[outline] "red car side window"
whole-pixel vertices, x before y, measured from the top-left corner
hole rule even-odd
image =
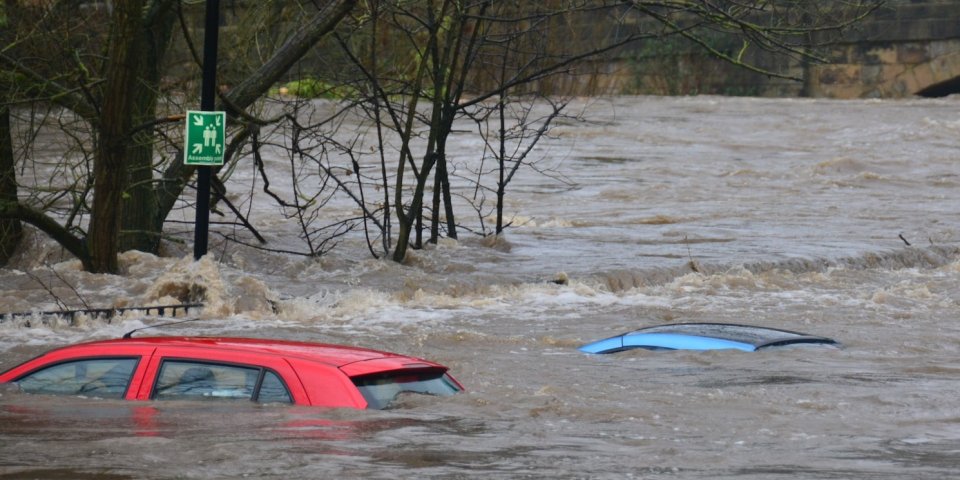
[[[291,397],[286,387],[276,374],[256,367],[183,360],[164,360],[161,365],[157,377],[153,398],[162,400],[167,399],[223,399],[256,400],[262,403],[292,403]]]
[[[64,395],[81,395],[104,398],[123,398],[128,387],[139,358],[89,358],[56,364],[28,374],[15,381],[22,390],[29,393]]]
[[[274,372],[266,371],[263,378],[256,400],[259,403],[292,403],[292,399],[289,392],[283,382]]]

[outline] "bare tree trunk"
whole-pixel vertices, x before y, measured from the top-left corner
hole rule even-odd
[[[422,218],[422,204],[426,182],[430,172],[436,160],[436,154],[430,154],[424,159],[424,163],[420,172],[410,206],[405,216],[400,222],[397,243],[392,259],[397,262],[402,262],[405,258],[407,249],[410,247],[409,241],[415,222],[418,223],[417,234],[419,238],[420,229],[418,221]],[[420,238],[415,239],[419,244]],[[400,210],[404,209],[401,204]]]
[[[140,45],[144,0],[129,0],[115,3],[113,13],[109,60],[106,72],[105,96],[100,115],[100,135],[97,147],[97,161],[94,166],[94,197],[87,243],[91,256],[91,266],[94,273],[116,273],[118,269],[118,258],[119,236],[122,201],[127,175],[127,157],[129,148],[134,106],[136,99]]]
[[[230,103],[226,106],[229,112],[233,107],[244,108],[250,105],[261,96],[318,42],[336,27],[355,5],[357,0],[343,0],[332,8],[321,11],[306,21],[302,27],[259,69],[230,91],[226,96]]]
[[[127,193],[123,200],[119,249],[123,251],[133,249],[154,253],[158,251],[163,222],[157,222],[159,208],[153,170],[154,149],[152,130],[146,128],[131,139],[128,161]],[[137,83],[133,117],[135,126],[150,124],[155,118],[160,83],[162,74],[161,70],[176,16],[170,0],[154,2],[154,10],[148,12],[144,23],[147,28],[142,31],[143,39],[139,71],[143,77]]]
[[[439,145],[439,162],[437,168],[437,175],[440,180],[440,186],[444,207],[444,212],[447,225],[447,237],[457,240],[458,236],[456,226],[456,217],[453,209],[449,178],[447,167],[447,157],[445,153],[446,141],[446,134]]]
[[[430,236],[427,243],[437,244],[439,237],[439,225],[440,221],[439,217],[440,213],[441,193],[441,173],[440,173],[444,160],[440,159],[437,164],[437,172],[434,177],[432,202],[430,228]]]
[[[439,234],[439,211],[442,203],[446,223],[447,237],[457,240],[456,219],[455,212],[453,210],[448,171],[447,170],[447,158],[445,154],[445,139],[439,142],[438,146],[444,150],[438,151],[438,158],[436,168],[433,205],[434,213],[431,235],[431,242],[437,243]]]
[[[0,202],[18,202],[15,164],[12,142],[12,137],[9,108],[2,107],[0,111]],[[12,256],[22,237],[22,225],[20,219],[10,218],[0,218],[0,266],[6,265]]]

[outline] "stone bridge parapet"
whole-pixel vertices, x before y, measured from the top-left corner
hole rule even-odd
[[[827,63],[809,65],[805,74],[807,81],[807,95],[819,97],[850,98],[894,98],[914,95],[939,96],[960,92],[960,0],[928,0],[924,1],[892,1],[876,12],[833,49]]]

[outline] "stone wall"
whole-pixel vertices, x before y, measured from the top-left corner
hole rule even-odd
[[[937,96],[960,92],[960,0],[889,0],[887,4],[845,35],[827,51],[825,63],[806,63],[781,56],[762,53],[750,61],[768,70],[803,78],[802,82],[770,77],[748,72],[700,53],[688,53],[675,57],[648,57],[638,62],[635,52],[625,50],[625,56],[612,62],[619,68],[611,69],[617,77],[605,83],[618,86],[621,93],[754,95],[763,96],[805,96],[839,98],[898,98],[916,95]]]
[[[928,93],[932,96],[939,96],[943,93],[951,93],[949,87],[941,91],[933,87],[948,83],[960,76],[960,39],[916,41],[900,43],[865,43],[848,45],[839,50],[837,58],[831,64],[811,66],[809,73],[812,79],[810,95],[821,97],[846,98],[894,98]]]
[[[809,94],[813,96],[841,98],[880,98],[902,97],[920,94],[940,95],[952,92],[950,87],[960,75],[960,1],[952,0],[893,2],[873,15],[834,49],[827,64],[809,66],[808,73]]]

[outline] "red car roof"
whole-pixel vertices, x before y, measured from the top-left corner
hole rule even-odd
[[[437,364],[413,357],[363,348],[310,342],[270,339],[223,337],[181,337],[141,337],[113,339],[89,342],[77,345],[108,348],[112,345],[130,345],[182,347],[200,348],[218,350],[231,350],[241,352],[252,352],[299,358],[310,361],[321,362],[338,368],[355,363],[376,360],[381,369],[390,369],[388,365],[394,364],[394,368],[401,368],[413,362],[432,367],[441,367]]]

